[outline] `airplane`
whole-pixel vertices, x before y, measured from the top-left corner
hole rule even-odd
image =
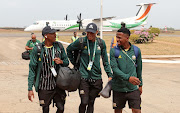
[[[43,20],[37,21],[31,25],[24,29],[24,31],[42,31],[43,28],[48,25],[49,26],[50,26],[58,31],[66,31],[81,30],[85,30],[86,26],[90,23],[94,23],[98,26],[100,26],[100,18],[92,19],[81,19],[81,12],[79,16],[77,16],[78,20],[68,20],[66,14],[65,20]],[[136,16],[128,18],[120,19],[113,19],[116,18],[115,16],[102,18],[103,22],[103,26],[102,31],[108,31],[119,30],[117,29],[121,28],[121,22],[123,22],[126,24],[126,28],[132,28],[145,25],[147,23],[146,19],[147,20],[149,12],[153,4],[157,4],[155,3],[141,3],[140,5],[136,5],[141,7],[140,8],[137,13]]]

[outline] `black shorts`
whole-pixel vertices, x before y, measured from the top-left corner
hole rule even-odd
[[[140,93],[139,89],[136,90],[131,92],[125,93],[127,92],[119,92],[113,91],[113,109],[121,109],[125,107],[126,101],[128,101],[129,108],[140,109],[141,109],[141,100]]]
[[[49,104],[50,106],[52,99],[54,103],[60,102],[64,107],[66,95],[65,91],[58,88],[57,88],[53,90],[39,90],[38,93],[40,106],[49,106]]]
[[[88,98],[95,99],[95,98],[100,96],[99,93],[102,89],[103,88],[102,85],[103,84],[102,79],[96,80],[91,82],[87,81],[89,80],[81,79],[81,81],[79,89],[79,94],[81,98],[85,98],[83,97]]]

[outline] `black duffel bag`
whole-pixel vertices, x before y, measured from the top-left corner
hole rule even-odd
[[[26,51],[22,53],[22,59],[29,60],[30,59],[30,55],[29,51]]]
[[[79,88],[81,77],[81,73],[79,71],[74,69],[75,68],[71,69],[70,67],[60,67],[59,72],[58,70],[58,74],[56,78],[56,83],[57,87],[59,87],[61,89],[66,90],[70,92],[75,91]]]

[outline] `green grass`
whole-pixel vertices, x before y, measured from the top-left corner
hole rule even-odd
[[[156,37],[155,40],[160,41],[168,42],[171,43],[175,43],[180,44],[180,37],[172,37],[166,36],[162,36],[160,37]]]
[[[134,44],[137,46],[141,49],[142,55],[180,55],[180,37],[156,37],[155,40],[155,42],[143,44]],[[113,36],[103,36],[103,41],[104,39],[106,44],[107,50],[108,54],[110,50],[110,48],[111,40]],[[59,40],[60,40],[71,43],[71,36],[60,36]],[[160,42],[162,41],[166,43],[164,43]],[[156,41],[157,39],[157,43]],[[169,40],[170,39],[172,40]]]

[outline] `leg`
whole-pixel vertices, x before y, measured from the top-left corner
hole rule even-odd
[[[86,112],[86,108],[88,104],[89,98],[90,97],[81,97],[81,103],[79,107],[79,113],[85,113]]]
[[[87,109],[87,113],[93,113],[94,111],[94,105],[95,99],[89,99],[88,108]]]
[[[113,105],[114,113],[122,113],[122,109],[125,107],[126,101],[126,96],[125,98],[126,93],[116,92],[118,91],[113,91]]]
[[[88,81],[87,81],[83,79],[81,79],[81,81],[79,91],[79,95],[81,99],[81,102],[79,106],[79,113],[85,113],[86,112],[86,108],[88,104],[89,100],[89,85]]]
[[[43,90],[39,90],[38,93],[39,98],[40,106],[42,106],[43,113],[49,113],[49,106],[51,103],[51,101],[54,95],[54,91]]]
[[[56,103],[57,111],[56,113],[63,113],[64,111],[64,103],[60,102],[58,102]]]
[[[128,101],[129,107],[130,108],[132,109],[132,113],[141,113],[141,100],[140,93],[139,89],[137,90],[136,90],[127,94]]]
[[[132,108],[132,113],[141,113],[141,110],[140,109],[136,109]]]
[[[122,109],[116,109],[115,108],[114,113],[122,113]]]
[[[94,111],[94,105],[96,97],[99,97],[99,93],[102,89],[102,80],[101,79],[99,80],[94,81],[96,82],[92,82],[91,81],[90,86],[89,90],[90,88],[89,95],[89,101],[87,111],[87,113],[93,113]]]
[[[66,95],[65,91],[58,88],[56,88],[56,92],[54,97],[54,101],[56,104],[57,109],[56,113],[64,113],[64,107]]]
[[[49,113],[49,106],[44,106],[42,107],[43,113]]]

